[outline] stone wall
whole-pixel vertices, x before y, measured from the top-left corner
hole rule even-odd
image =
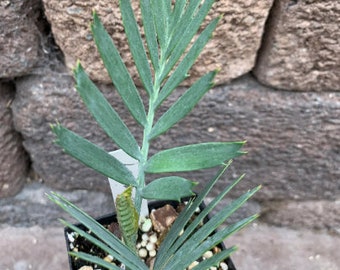
[[[247,156],[235,160],[230,172],[222,181],[221,185],[244,172],[248,174],[233,196],[261,183],[264,187],[240,214],[261,210],[263,221],[278,225],[331,230],[340,234],[339,206],[340,191],[340,49],[338,24],[340,20],[340,5],[339,1],[237,0],[222,0],[217,2],[209,18],[216,14],[223,14],[222,20],[211,42],[191,72],[189,80],[167,101],[167,106],[192,82],[207,71],[217,67],[221,68],[216,87],[209,92],[187,118],[157,141],[152,151],[194,142],[216,140],[247,140]],[[53,137],[49,125],[57,120],[107,150],[115,150],[114,146],[96,124],[84,107],[74,88],[74,82],[70,69],[79,57],[89,73],[140,141],[139,128],[129,116],[111,85],[99,59],[88,27],[91,19],[91,10],[96,9],[120,50],[138,85],[138,81],[123,33],[116,1],[33,0],[17,1],[0,2],[0,151],[0,208],[2,224],[31,225],[38,224],[44,226],[53,222],[61,214],[45,200],[42,194],[50,189],[61,191],[95,215],[98,208],[105,212],[111,211],[107,182],[103,177],[91,171],[64,154],[53,143]],[[215,171],[210,170],[205,173],[190,174],[191,178],[209,179]],[[219,193],[219,185],[213,192]],[[136,10],[138,0],[133,4]],[[43,222],[41,216],[48,217]]]

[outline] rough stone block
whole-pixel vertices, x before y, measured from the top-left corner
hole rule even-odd
[[[10,84],[0,83],[0,159],[0,198],[7,197],[16,194],[22,187],[25,182],[29,164],[28,158],[22,146],[22,137],[15,131],[13,124],[13,120],[10,106],[14,98],[15,93],[13,88]]]
[[[41,10],[41,4],[40,0],[29,0],[19,1],[0,1],[0,8],[0,78],[12,78],[30,73],[33,68],[41,58],[42,54],[41,41],[41,34],[37,26]]]
[[[275,1],[268,23],[263,43],[254,72],[257,77],[262,83],[275,87],[290,90],[313,91],[340,91],[340,48],[339,44],[340,36],[339,26],[340,14],[340,2],[332,0],[295,1],[287,0]]]
[[[271,200],[333,200],[338,198],[340,193],[339,181],[340,177],[340,138],[340,93],[308,93],[277,91],[261,85],[248,75],[222,87],[217,87],[211,90],[194,110],[189,117],[183,120],[177,128],[169,131],[166,137],[161,138],[160,144],[166,148],[185,143],[213,140],[219,141],[246,140],[245,150],[249,153],[242,157],[235,159],[227,179],[246,173],[237,190],[243,191],[260,184],[264,186],[256,196],[258,201]],[[202,178],[209,179],[214,173],[210,172],[190,176],[194,179]],[[226,183],[222,180],[216,190],[221,190]],[[188,134],[183,136],[179,134]]]
[[[216,195],[232,178],[244,173],[248,174],[232,196],[262,183],[263,188],[256,196],[256,200],[332,200],[337,198],[340,189],[339,182],[340,173],[339,162],[340,142],[338,137],[340,113],[340,93],[294,93],[282,91],[274,91],[257,83],[251,76],[245,76],[228,85],[212,89],[188,117],[154,142],[151,154],[158,150],[186,144],[208,141],[220,141],[247,140],[246,149],[250,154],[236,159],[227,177],[223,177],[214,191]],[[62,189],[77,189],[82,188],[108,191],[107,184],[103,185],[104,178],[92,172],[61,152],[59,148],[53,145],[53,138],[49,125],[57,120],[108,151],[115,150],[115,146],[101,131],[84,108],[77,93],[73,89],[73,81],[71,77],[55,73],[47,73],[46,75],[23,78],[17,81],[17,96],[13,106],[16,127],[23,134],[25,147],[31,156],[34,168],[49,186]],[[140,134],[140,129],[131,118],[127,116],[120,99],[112,88],[102,85],[100,88],[123,118],[134,134]],[[207,181],[215,174],[216,170],[209,170],[202,172],[183,174],[191,179]],[[163,110],[173,102],[185,89],[181,88],[175,92],[161,109]],[[141,138],[137,136],[139,143]]]
[[[206,72],[218,68],[222,69],[217,78],[217,83],[223,83],[248,72],[253,68],[257,51],[260,45],[265,21],[273,1],[269,0],[256,1],[256,0],[239,1],[223,0],[215,3],[209,18],[223,14],[222,20],[214,33],[214,37],[190,72],[191,77],[185,84],[191,83]],[[106,83],[110,81],[107,73],[103,71],[103,66],[98,56],[89,27],[93,9],[97,11],[108,31],[113,38],[127,66],[131,70],[134,80],[138,82],[137,72],[134,68],[127,42],[123,33],[123,28],[117,1],[102,0],[96,1],[90,1],[52,0],[44,0],[46,15],[51,24],[53,33],[56,41],[64,53],[67,66],[72,68],[78,58],[94,80]],[[132,1],[135,12],[138,7],[138,0]]]

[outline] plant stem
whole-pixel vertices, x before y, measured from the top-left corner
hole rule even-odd
[[[153,91],[150,95],[149,100],[149,106],[147,116],[147,120],[146,124],[144,128],[142,145],[141,152],[141,159],[139,163],[139,171],[137,179],[137,183],[138,187],[136,190],[135,201],[135,208],[140,215],[141,209],[142,199],[141,195],[141,191],[145,186],[145,173],[144,169],[148,159],[150,144],[149,140],[151,131],[154,123],[155,114],[157,107],[157,101],[161,88],[163,72],[166,64],[166,60],[164,55],[170,42],[169,38],[166,39],[166,44],[164,44],[165,49],[160,47],[160,56],[158,68],[154,72],[155,76],[154,77]],[[167,31],[169,29],[164,29]]]
[[[150,144],[149,139],[151,131],[153,126],[156,108],[155,106],[158,96],[160,89],[160,83],[158,73],[157,71],[155,75],[155,80],[152,94],[149,99],[149,106],[146,125],[145,124],[143,135],[143,139],[141,151],[141,159],[139,163],[139,172],[137,180],[138,189],[136,190],[135,201],[135,206],[138,213],[140,213],[141,209],[142,199],[141,195],[141,191],[145,185],[145,174],[144,169],[148,159]]]

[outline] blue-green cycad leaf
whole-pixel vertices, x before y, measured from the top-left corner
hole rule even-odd
[[[187,5],[187,1],[185,0],[176,0],[170,19],[170,25],[169,29],[174,30],[176,25],[177,25],[186,9],[185,6]]]
[[[174,50],[174,48],[179,48],[179,40],[182,40],[183,44],[185,43],[189,44],[191,40],[197,32],[209,11],[211,7],[216,0],[193,0],[186,4],[186,6],[181,15],[176,21],[172,21],[172,31],[171,40],[169,45],[167,51],[166,57],[169,57]],[[188,36],[186,37],[182,36],[185,32]],[[184,4],[180,4],[181,7]]]
[[[205,252],[211,249],[219,244],[225,239],[240,230],[253,221],[259,216],[257,214],[252,216],[244,219],[215,233],[204,241],[202,242],[198,240],[204,238],[201,237],[202,231],[201,233],[202,228],[199,229],[181,248],[172,258],[167,264],[164,270],[171,270],[184,269],[190,265],[194,261],[201,257]],[[190,257],[185,255],[190,254]],[[233,251],[236,249],[234,247]]]
[[[168,20],[170,11],[168,8],[169,1],[150,0],[151,2],[152,13],[156,31],[159,44],[161,50],[166,48],[168,40],[168,36],[169,24]]]
[[[147,199],[170,200],[175,200],[179,201],[182,197],[188,197],[194,195],[193,188],[198,184],[181,177],[173,176],[168,176],[170,177],[165,177],[154,180],[145,187],[143,188],[141,193],[142,197]]]
[[[171,45],[168,48],[168,57],[166,57],[167,61],[166,66],[160,78],[164,79],[169,73],[174,66],[183,54],[186,48],[187,48],[195,34],[196,34],[200,26],[212,5],[215,0],[207,0],[202,3],[202,5],[199,10],[195,15],[191,21],[187,16],[183,16],[190,20],[184,23],[186,30],[178,29],[176,32],[177,35],[173,35],[170,40],[176,45],[172,50]]]
[[[229,217],[237,210],[251,197],[261,188],[257,187],[238,198],[211,217],[209,221],[204,224],[195,232],[175,251],[175,255],[167,262],[167,267],[164,269],[170,270],[183,269],[202,256],[206,252],[222,242],[226,238],[244,227],[258,217],[258,215],[254,215],[248,218],[246,218],[220,231],[215,230]],[[190,256],[185,256],[186,254],[190,254]]]
[[[182,246],[185,242],[199,226],[218,204],[243,178],[245,176],[243,175],[234,181],[223,190],[203,209],[201,211],[197,217],[195,218],[181,235],[174,243],[169,250],[170,253],[173,253]]]
[[[99,266],[105,267],[105,269],[112,270],[121,270],[121,268],[100,258],[96,256],[91,255],[83,252],[70,252],[69,254],[74,257],[81,259],[85,261],[93,263]]]
[[[204,76],[200,79],[194,84],[165,112],[160,118],[153,128],[149,137],[150,140],[158,136],[169,129],[175,124],[185,117],[194,107],[208,90],[212,87],[213,83],[212,81],[216,74],[216,72],[211,72]]]
[[[225,172],[232,162],[230,161],[226,165],[221,168],[214,178],[212,178],[209,182],[193,201],[189,201],[184,210],[183,210],[175,221],[167,235],[167,236],[161,244],[159,248],[155,263],[155,269],[163,269],[163,267],[169,260],[172,256],[174,252],[172,252],[174,244],[181,232],[183,228],[185,228],[187,224],[191,219],[196,210],[201,204],[213,187]]]
[[[207,222],[201,225],[205,219],[217,205],[243,178],[242,176],[235,180],[228,186],[196,216],[194,220],[191,219],[198,206],[203,202],[203,200],[224,172],[231,162],[229,162],[205,187],[192,202],[191,200],[175,221],[165,239],[160,246],[155,263],[155,269],[173,270],[184,269],[195,260],[201,257],[204,253],[220,243],[227,237],[239,230],[255,219],[258,215],[254,215],[238,222],[220,231],[216,230],[221,224],[237,210],[260,189],[260,186],[249,191],[238,198],[218,212],[213,215]],[[236,248],[231,248],[220,258],[216,257],[210,261],[211,265],[233,252]],[[196,269],[206,269],[210,267],[200,268]],[[178,233],[184,228],[184,232]],[[202,266],[207,266],[207,262]]]
[[[170,149],[159,152],[150,158],[147,162],[145,169],[146,172],[151,173],[176,172],[182,172],[202,169],[214,167],[220,165],[229,160],[244,154],[240,149],[245,142],[212,142],[208,143],[194,144]]]
[[[86,106],[98,123],[103,129],[110,138],[121,148],[127,153],[131,156],[139,160],[141,155],[138,145],[135,139],[132,135],[127,127],[116,112],[96,86],[90,79],[87,75],[82,67],[79,62],[78,62],[76,67],[74,71],[76,83],[76,87]]]
[[[94,237],[80,229],[75,226],[63,221],[62,222],[73,230],[77,232],[82,236],[88,239],[97,246],[110,254],[118,260],[126,265],[129,269],[144,270],[150,269],[142,262],[140,258],[129,249],[124,243],[95,220],[83,211],[67,200],[62,196],[56,193],[52,193],[48,194],[48,198],[68,213],[83,225],[97,237],[97,238]]]
[[[175,19],[171,20],[171,24],[172,38],[170,44],[169,44],[166,56],[169,57],[170,54],[174,48],[177,44],[177,42],[182,36],[181,34],[185,33],[188,28],[190,24],[194,19],[197,12],[202,1],[200,0],[193,0],[188,3],[189,2],[185,0],[183,1],[176,1],[174,10],[173,14]]]
[[[203,31],[197,39],[174,71],[172,75],[168,79],[164,85],[157,100],[156,106],[159,106],[171,93],[187,76],[187,74],[190,69],[195,62],[197,58],[202,51],[204,47],[210,39],[213,32],[217,25],[219,18],[214,19]],[[164,74],[165,76],[169,73],[165,72]],[[169,68],[167,72],[170,72]]]
[[[64,149],[64,151],[84,164],[98,172],[123,184],[128,185],[136,186],[136,182],[134,177],[128,169],[121,163],[115,158],[99,147],[64,127],[59,124],[52,126],[52,131],[57,135],[56,143]]]
[[[112,81],[127,107],[132,115],[138,123],[144,126],[146,123],[146,114],[144,106],[140,96],[136,87],[124,63],[123,62],[117,49],[113,43],[111,38],[100,21],[95,11],[93,17],[93,22],[91,27],[96,44],[104,64],[112,80]]]
[[[158,70],[159,68],[159,62],[158,45],[154,22],[152,13],[150,0],[141,0],[140,3],[144,31],[145,33],[145,37],[150,57],[154,70]]]
[[[131,52],[137,69],[141,80],[147,92],[151,95],[153,91],[152,76],[150,68],[145,50],[134,14],[131,5],[130,0],[120,0],[120,8],[122,16],[123,23],[126,35],[129,43],[129,47]]]
[[[186,4],[186,6],[181,15],[177,20],[172,21],[172,25],[171,23],[173,33],[171,41],[168,47],[167,56],[171,55],[170,54],[177,45],[179,39],[182,38],[183,33],[190,33],[191,39],[195,34],[201,25],[209,11],[209,10],[216,0],[205,0],[201,6],[202,0],[193,0]],[[180,4],[181,7],[184,4]],[[177,5],[177,0],[176,3]]]

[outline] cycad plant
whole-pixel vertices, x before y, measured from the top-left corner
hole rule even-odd
[[[74,69],[77,90],[88,109],[100,126],[114,142],[118,146],[130,156],[137,160],[139,165],[138,176],[134,177],[130,171],[117,159],[99,147],[59,124],[53,125],[52,129],[56,135],[56,141],[67,153],[98,172],[124,185],[126,189],[115,201],[118,220],[123,237],[119,239],[92,218],[57,193],[50,193],[49,198],[70,214],[91,231],[91,234],[65,221],[64,224],[99,247],[125,266],[125,269],[138,270],[150,269],[137,255],[135,247],[138,231],[138,223],[142,200],[175,200],[194,195],[193,190],[197,183],[175,175],[158,178],[147,184],[146,179],[149,174],[185,172],[215,167],[221,167],[216,175],[194,199],[190,200],[184,209],[179,215],[159,247],[153,269],[158,270],[174,270],[185,269],[194,261],[220,243],[227,237],[240,229],[256,218],[256,214],[221,230],[216,230],[223,222],[257,191],[259,187],[249,191],[218,212],[207,222],[202,225],[204,219],[233,187],[242,179],[242,176],[229,185],[201,211],[197,217],[192,221],[193,214],[234,158],[244,154],[241,148],[245,142],[215,142],[192,144],[161,151],[151,156],[148,151],[154,140],[185,117],[213,85],[213,79],[218,71],[211,71],[199,79],[156,120],[156,112],[167,98],[187,77],[190,69],[210,38],[220,18],[215,18],[201,31],[201,25],[215,0],[140,0],[140,5],[145,42],[141,37],[141,31],[137,23],[129,0],[120,0],[120,9],[125,31],[133,59],[148,99],[147,111],[142,101],[141,96],[115,46],[94,11],[91,27],[96,46],[115,87],[132,116],[143,129],[143,139],[140,145],[117,113],[90,79],[79,62]],[[217,253],[195,266],[194,270],[205,269],[217,265],[232,253],[236,248],[232,247]],[[109,269],[121,269],[120,267],[95,256],[79,252],[70,254]]]

